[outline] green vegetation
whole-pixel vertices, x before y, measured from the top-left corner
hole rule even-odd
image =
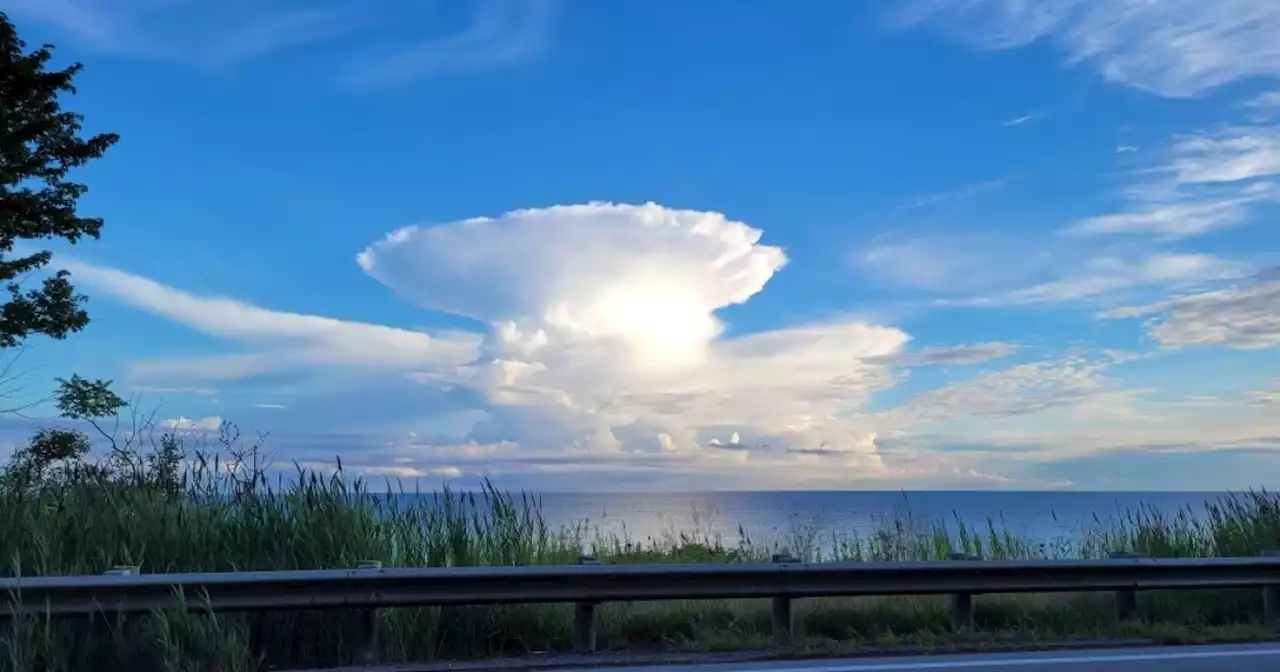
[[[136,565],[146,572],[354,567],[360,560],[379,559],[386,566],[510,565],[575,562],[580,552],[595,552],[603,562],[732,562],[762,558],[770,552],[744,539],[730,545],[706,535],[679,534],[639,543],[582,529],[550,530],[535,498],[486,489],[479,493],[442,493],[390,498],[374,493],[358,478],[301,471],[269,479],[256,445],[246,445],[226,426],[213,459],[172,433],[120,447],[102,462],[89,465],[82,454],[62,454],[52,462],[19,450],[0,481],[0,548],[8,575],[99,573],[115,565]],[[942,598],[832,598],[797,603],[800,651],[842,651],[870,645],[988,645],[1011,639],[1042,641],[1061,637],[1143,635],[1166,641],[1264,636],[1258,591],[1221,592],[1142,595],[1138,622],[1115,623],[1109,595],[993,596],[977,600],[975,633],[951,633]],[[213,616],[199,612],[123,619],[17,619],[0,634],[0,670],[95,670],[103,668],[141,670],[248,670],[338,663],[352,658],[358,625],[352,613],[308,612]],[[1169,518],[1153,510],[1135,511],[1118,524],[1099,526],[1045,547],[1019,539],[994,524],[977,531],[956,523],[898,520],[869,535],[834,538],[837,559],[932,559],[963,551],[990,557],[1102,556],[1115,550],[1159,556],[1252,555],[1280,544],[1280,499],[1261,491],[1207,503],[1204,516],[1188,510]],[[379,656],[384,660],[418,660],[568,650],[573,610],[564,604],[471,608],[384,609]],[[770,634],[769,605],[756,600],[608,604],[601,608],[600,646],[607,649],[719,649],[767,647]],[[801,531],[792,541],[792,552],[816,559],[817,539]]]
[[[66,180],[69,171],[102,156],[119,138],[110,132],[81,139],[81,115],[61,110],[59,95],[75,93],[74,78],[82,66],[77,63],[60,70],[46,70],[53,48],[47,45],[28,53],[12,22],[0,11],[0,280],[9,296],[0,306],[0,349],[16,347],[35,334],[61,339],[84,328],[90,319],[82,307],[84,297],[76,293],[65,270],[54,271],[35,290],[22,287],[23,278],[48,266],[54,257],[49,250],[15,252],[15,242],[60,239],[73,244],[85,237],[98,238],[103,223],[101,219],[79,217],[75,205],[87,186]]]

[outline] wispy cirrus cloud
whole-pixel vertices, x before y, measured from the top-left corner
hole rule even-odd
[[[450,33],[419,37],[405,36],[404,27],[425,23],[440,23],[441,6],[420,7],[413,3],[330,1],[318,4],[288,1],[271,5],[244,0],[179,2],[160,0],[11,0],[4,8],[17,19],[48,25],[91,49],[117,55],[182,61],[205,67],[225,67],[272,54],[322,47],[346,63],[350,77],[364,84],[389,84],[446,71],[501,67],[535,55],[548,45],[555,0],[473,0],[473,12],[468,24]]]
[[[550,36],[555,7],[553,0],[521,0],[517,2],[504,2],[500,0],[481,0],[470,26],[461,32],[447,37],[406,42],[396,47],[379,49],[380,54],[352,67],[347,76],[350,82],[357,85],[390,84],[444,71],[469,70],[503,66],[524,60],[546,48]]]
[[[231,299],[203,296],[179,290],[131,273],[67,259],[61,264],[91,289],[202,332],[256,347],[258,351],[205,357],[144,360],[133,365],[136,373],[154,377],[201,379],[235,379],[298,365],[380,367],[432,370],[449,370],[474,359],[480,343],[479,335],[461,332],[447,332],[435,335],[405,329],[267,309]]]
[[[180,60],[202,65],[226,65],[271,53],[326,42],[357,33],[375,24],[375,14],[348,3],[298,4],[282,3],[271,7],[233,0],[225,3],[197,2],[175,2],[167,0],[14,0],[4,8],[17,19],[44,24],[64,33],[90,49],[123,56]]]
[[[1064,231],[1073,234],[1153,234],[1168,238],[1179,238],[1203,234],[1212,231],[1237,225],[1246,220],[1250,210],[1249,206],[1259,199],[1242,195],[1234,197],[1201,201],[1148,204],[1128,210],[1085,218],[1073,224]]]
[[[1008,307],[1084,302],[1116,303],[1138,290],[1170,290],[1243,277],[1250,269],[1244,264],[1204,253],[1158,252],[1120,255],[1101,253],[1090,247],[1062,248],[1050,253],[1028,241],[1016,242],[1008,238],[993,246],[984,245],[981,237],[941,236],[878,244],[862,252],[856,259],[857,266],[880,280],[927,292],[933,306],[972,307]]]
[[[938,301],[942,305],[979,307],[1045,304],[1092,300],[1116,301],[1125,291],[1142,288],[1175,288],[1240,277],[1247,272],[1241,264],[1211,255],[1190,253],[1156,253],[1136,260],[1105,256],[1086,259],[1081,264],[1081,268],[1056,279],[991,295]]]
[[[1280,5],[1268,0],[1221,0],[1213,3],[1196,0],[1041,0],[1033,3],[1016,0],[913,0],[897,5],[890,18],[899,26],[925,25],[984,49],[1013,49],[1044,39],[1063,52],[1069,62],[1086,64],[1097,69],[1104,78],[1166,96],[1184,97],[1248,77],[1280,77],[1280,44],[1273,39],[1280,30]]]
[[[1250,222],[1259,205],[1276,202],[1280,195],[1271,182],[1280,172],[1280,127],[1258,125],[1254,126],[1230,126],[1182,135],[1176,138],[1153,164],[1134,173],[1125,190],[1127,205],[1119,211],[1085,218],[1066,227],[1063,232],[1075,235],[1121,234],[1145,234],[1167,239],[1192,237]]]
[[[1003,120],[999,123],[1003,127],[1010,128],[1024,125],[1040,119],[1044,117],[1043,113],[1034,112],[1022,115]]]
[[[910,236],[892,235],[882,236],[854,253],[851,258],[852,265],[870,280],[927,292],[953,295],[992,292],[1036,276],[1046,265],[1052,265],[1054,255],[1036,245],[1035,241],[994,231],[967,230],[962,232],[951,231]]]

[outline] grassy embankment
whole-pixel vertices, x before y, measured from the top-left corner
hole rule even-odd
[[[146,572],[352,567],[362,559],[379,559],[387,566],[507,565],[574,562],[581,551],[595,552],[603,562],[731,562],[764,557],[769,552],[746,541],[729,545],[705,536],[676,534],[639,543],[580,530],[553,530],[543,521],[536,498],[493,491],[395,500],[386,515],[377,514],[378,500],[357,480],[304,473],[299,480],[269,483],[258,473],[195,464],[174,488],[139,479],[72,478],[23,489],[7,484],[0,496],[0,546],[6,575],[97,573],[118,564],[138,565]],[[977,599],[975,633],[949,633],[944,602],[937,598],[872,598],[807,600],[797,604],[798,648],[833,651],[861,644],[988,642],[1006,638],[1041,640],[1079,636],[1143,635],[1168,640],[1263,637],[1258,591],[1141,596],[1138,620],[1116,624],[1108,595],[1010,596]],[[356,625],[349,613],[277,613],[253,615],[160,614],[125,620],[19,619],[0,627],[0,670],[246,670],[331,664],[351,656]],[[1207,503],[1204,515],[1163,516],[1147,510],[1046,546],[1030,544],[993,526],[977,531],[953,523],[900,520],[869,535],[822,540],[841,559],[930,559],[961,551],[993,558],[1074,556],[1101,557],[1112,551],[1134,551],[1153,556],[1253,555],[1280,545],[1280,500],[1263,492]],[[382,613],[381,658],[386,661],[470,657],[568,649],[571,633],[572,608],[563,604],[501,607],[393,609]],[[770,634],[769,605],[758,600],[609,604],[602,607],[599,642],[602,649],[717,649],[767,647]],[[817,539],[800,532],[789,546],[794,554],[813,557]]]

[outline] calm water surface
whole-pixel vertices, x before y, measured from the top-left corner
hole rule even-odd
[[[1196,515],[1202,514],[1205,501],[1223,497],[1221,492],[972,492],[924,491],[910,492],[864,491],[811,492],[726,492],[669,494],[542,494],[543,514],[553,526],[579,526],[592,533],[615,534],[639,542],[682,533],[713,537],[735,545],[743,532],[756,544],[778,547],[793,543],[798,535],[818,540],[820,546],[827,546],[834,533],[865,535],[896,519],[944,520],[953,525],[958,520],[985,530],[988,519],[1022,537],[1046,542],[1065,537],[1143,507],[1172,515],[1189,506]]]

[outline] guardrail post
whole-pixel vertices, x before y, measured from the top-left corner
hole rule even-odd
[[[131,565],[116,565],[105,571],[103,575],[135,575],[139,573],[140,567]],[[130,628],[129,624],[125,622],[121,616],[117,613],[117,627],[124,632],[117,633],[123,636]]]
[[[596,623],[595,614],[597,603],[591,602],[580,602],[575,604],[573,643],[574,650],[578,653],[593,653],[596,648]],[[581,555],[579,559],[579,565],[586,566],[601,564],[593,555]]]
[[[1117,589],[1114,596],[1117,620],[1126,620],[1132,618],[1136,612],[1137,606],[1137,589]],[[1140,554],[1125,552],[1112,552],[1109,556],[1112,560],[1133,559],[1138,559],[1146,557]]]
[[[772,621],[774,637],[780,643],[788,643],[791,638],[794,623],[791,597],[775,595],[772,599]],[[772,555],[772,562],[781,564],[798,562],[799,560],[786,551]]]
[[[375,608],[359,611],[359,644],[355,656],[357,664],[367,665],[375,663],[378,657],[379,621],[379,611]],[[364,560],[357,563],[356,570],[374,570],[383,568],[381,561],[373,560]]]
[[[1272,585],[1262,587],[1263,607],[1263,617],[1264,623],[1273,624],[1280,622],[1280,586]],[[1280,550],[1268,550],[1260,554],[1264,557],[1280,557]]]
[[[949,616],[951,625],[957,630],[970,629],[973,625],[973,602],[971,593],[955,593],[949,596]],[[953,553],[949,555],[949,559],[955,561],[981,561],[981,556],[963,553]]]

